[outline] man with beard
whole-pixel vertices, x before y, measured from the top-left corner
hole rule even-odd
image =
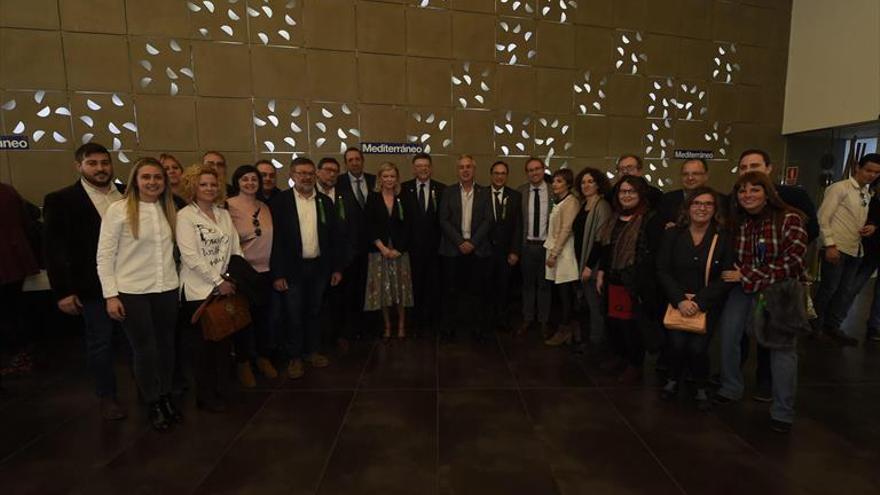
[[[112,341],[114,325],[106,311],[101,285],[97,273],[96,256],[101,220],[109,205],[123,197],[113,182],[113,164],[108,150],[98,143],[86,143],[75,151],[75,166],[81,177],[72,185],[47,195],[44,200],[46,260],[48,276],[60,310],[68,315],[82,315],[85,325],[85,336],[88,360],[94,374],[101,415],[106,420],[124,419],[126,414],[117,401],[117,394]]]
[[[440,294],[438,288],[440,283],[438,250],[440,242],[440,227],[437,215],[439,201],[446,185],[432,179],[432,157],[426,153],[418,153],[412,157],[412,167],[414,179],[402,183],[402,191],[409,196],[409,203],[418,205],[411,218],[413,231],[409,253],[410,257],[414,298],[413,321],[417,335],[428,331],[430,326],[437,322]]]

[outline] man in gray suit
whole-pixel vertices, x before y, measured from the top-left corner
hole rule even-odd
[[[523,325],[515,334],[522,337],[537,320],[545,339],[549,336],[548,323],[551,304],[551,284],[545,277],[545,249],[543,245],[546,239],[551,205],[550,190],[545,178],[545,163],[537,157],[531,157],[524,163],[528,182],[518,188],[522,198],[522,212],[523,224],[522,235],[521,266],[523,283],[522,292]]]
[[[442,235],[438,251],[443,272],[445,329],[442,336],[452,339],[456,329],[469,327],[477,340],[481,339],[486,327],[485,311],[480,311],[478,306],[483,299],[489,257],[491,253],[489,238],[491,215],[489,195],[486,189],[475,183],[475,160],[469,155],[462,155],[457,159],[458,183],[446,187],[442,194],[438,210],[438,218]]]

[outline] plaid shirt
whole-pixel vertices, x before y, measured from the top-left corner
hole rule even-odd
[[[800,279],[803,275],[805,267],[804,258],[807,248],[807,235],[802,218],[794,213],[787,213],[784,217],[781,229],[775,228],[772,215],[761,220],[748,219],[740,225],[736,240],[737,264],[742,274],[742,288],[745,293],[755,293],[772,284],[790,278]]]

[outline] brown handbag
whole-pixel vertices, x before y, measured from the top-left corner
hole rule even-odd
[[[193,325],[198,323],[201,327],[204,340],[216,342],[220,341],[251,324],[251,316],[247,299],[240,292],[229,296],[211,295],[202,303],[193,315],[191,321]]]
[[[690,317],[682,315],[680,311],[671,304],[668,304],[666,312],[664,316],[663,323],[667,329],[672,330],[688,332],[698,334],[705,334],[707,331],[706,311],[701,311]],[[708,285],[712,260],[717,242],[718,234],[714,234],[706,263],[705,274],[705,285]],[[693,299],[694,294],[685,294],[688,299]]]

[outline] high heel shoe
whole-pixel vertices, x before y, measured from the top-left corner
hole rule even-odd
[[[572,332],[567,326],[561,325],[560,326],[556,333],[549,339],[545,340],[545,344],[549,346],[558,346],[572,342],[573,334]]]

